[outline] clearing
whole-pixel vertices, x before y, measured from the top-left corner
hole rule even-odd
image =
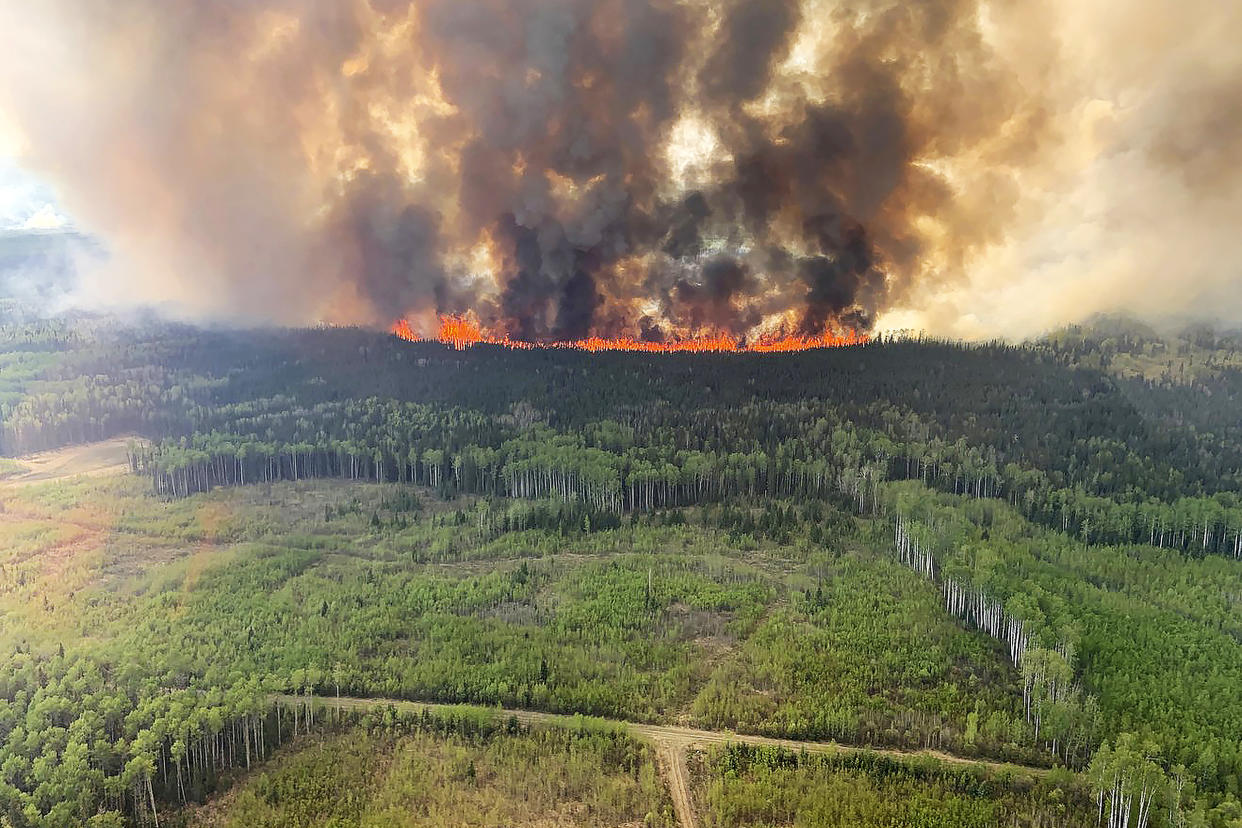
[[[18,458],[18,462],[27,470],[4,480],[0,484],[14,486],[57,481],[79,476],[106,476],[123,474],[129,471],[127,456],[127,445],[134,437],[124,436],[100,442],[81,444]]]

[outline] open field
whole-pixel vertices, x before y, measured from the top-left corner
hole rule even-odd
[[[127,445],[134,439],[130,437],[118,437],[108,440],[71,446],[21,457],[16,462],[25,470],[0,479],[0,485],[19,486],[64,480],[80,476],[107,476],[123,474],[129,471],[127,459]]]
[[[1097,824],[1088,786],[1078,777],[1063,771],[1035,776],[1014,776],[975,766],[955,766],[933,761],[894,757],[878,753],[819,753],[733,743],[690,752],[688,765],[699,828],[783,828],[809,826],[820,828],[991,828],[1006,826],[1017,828],[1090,828]]]
[[[657,776],[655,751],[617,729],[586,722],[568,727],[525,726],[485,724],[476,714],[460,711],[434,718],[363,716],[359,724],[341,724],[327,733],[301,737],[271,759],[267,765],[246,775],[226,794],[187,814],[190,828],[441,828],[448,826],[505,826],[509,828],[675,828],[673,807]]]

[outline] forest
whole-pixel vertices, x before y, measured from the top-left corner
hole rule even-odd
[[[702,825],[1004,825],[1237,826],[1242,818],[1242,407],[1242,337],[1198,328],[1162,335],[1127,320],[1105,319],[1020,345],[882,337],[864,345],[781,354],[647,354],[450,347],[351,328],[225,330],[89,316],[43,319],[0,307],[0,454],[0,591],[0,825],[195,825],[202,807],[229,789],[224,825],[377,825],[396,812],[479,813],[518,826],[535,811],[561,810],[565,824],[676,824],[653,749],[621,731],[583,731],[337,716],[333,696],[467,704],[895,751],[939,751],[969,764],[877,753],[817,757],[741,744],[689,751],[690,799]],[[123,474],[21,484],[25,456],[118,437],[127,441]],[[531,765],[563,768],[569,789],[513,788]],[[327,791],[354,791],[339,813],[323,810]]]

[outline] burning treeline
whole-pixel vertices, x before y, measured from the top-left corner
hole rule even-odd
[[[92,187],[109,208],[97,212],[107,239],[177,284],[178,299],[204,308],[295,321],[403,323],[412,336],[437,337],[442,316],[471,320],[482,339],[535,343],[613,340],[658,345],[716,337],[736,345],[830,343],[866,334],[878,313],[916,283],[954,276],[974,249],[995,239],[1007,217],[1006,166],[1036,143],[1044,124],[1039,103],[1015,81],[983,33],[984,15],[972,0],[662,2],[658,0],[378,0],[317,4],[278,0],[223,4],[126,0],[108,8],[73,6],[60,22],[68,63],[81,48],[93,82],[60,91],[90,125],[95,168],[72,170],[71,205],[89,213]],[[68,156],[76,134],[42,150],[50,157]],[[109,217],[142,213],[140,229]],[[88,92],[112,83],[102,104]]]
[[[650,353],[696,352],[735,352],[776,353],[819,348],[842,347],[868,343],[869,335],[851,329],[842,334],[825,333],[817,335],[766,334],[749,341],[726,333],[704,334],[656,341],[635,339],[631,336],[606,337],[590,336],[583,339],[533,342],[489,334],[467,316],[440,316],[438,329],[432,338],[415,332],[407,319],[400,319],[390,327],[390,334],[409,341],[436,341],[460,350],[479,344],[489,344],[518,349],[561,347],[590,351],[636,351]]]

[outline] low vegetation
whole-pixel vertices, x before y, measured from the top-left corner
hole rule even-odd
[[[409,717],[386,713],[367,714],[357,725],[347,725],[301,740],[217,801],[190,814],[187,828],[376,828],[395,825],[432,828],[450,825],[502,825],[517,828],[560,828],[627,825],[660,828],[675,827],[671,801],[658,775],[653,751],[615,729],[586,725],[574,728],[530,728],[467,712],[448,717]]]
[[[991,828],[997,826],[1084,828],[1097,825],[1088,787],[1067,773],[1043,777],[1011,777],[968,766],[950,767],[934,762],[895,759],[867,754],[832,756],[800,754],[781,749],[732,745],[696,755],[696,795],[703,824],[712,828],[743,825],[758,828],[813,826],[825,828],[886,828],[899,825],[914,828]]]

